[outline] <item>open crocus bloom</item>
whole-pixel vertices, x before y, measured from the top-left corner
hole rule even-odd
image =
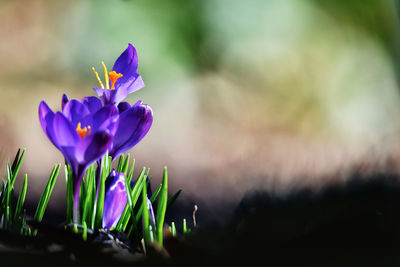
[[[102,227],[109,229],[115,226],[119,220],[123,212],[127,202],[127,194],[125,184],[125,177],[123,172],[118,173],[114,170],[112,170],[109,176],[106,180],[105,189],[105,199],[104,203],[103,214]]]
[[[111,148],[113,137],[116,132],[118,123],[118,110],[114,105],[102,106],[101,101],[95,97],[85,97],[82,101],[74,100],[70,100],[64,95],[62,101],[62,112],[53,112],[43,100],[39,106],[39,119],[43,130],[52,143],[61,151],[71,168],[74,178],[74,220],[77,220],[79,204],[79,191],[80,183],[84,173],[89,165],[98,160]]]
[[[128,44],[128,48],[122,53],[116,61],[111,72],[108,71],[103,61],[102,63],[104,68],[105,76],[105,84],[103,84],[98,74],[94,68],[93,69],[96,75],[101,87],[99,88],[93,88],[94,90],[102,100],[104,104],[114,104],[116,105],[126,98],[129,94],[134,92],[144,87],[143,81],[141,77],[137,72],[138,64],[138,59],[135,47],[131,44]]]
[[[142,101],[138,101],[137,103],[132,106],[126,102],[122,102],[118,105],[119,115],[119,122],[117,130],[114,136],[112,147],[109,154],[114,159],[120,155],[124,153],[136,145],[148,132],[152,124],[153,120],[153,115],[152,110],[150,106],[142,103]]]

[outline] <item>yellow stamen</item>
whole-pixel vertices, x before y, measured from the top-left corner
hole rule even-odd
[[[92,69],[94,73],[95,74],[98,81],[102,89],[103,88],[104,90],[104,86],[97,72],[93,66]]]
[[[108,71],[104,62],[103,60],[101,63],[103,67],[104,71],[105,78],[106,88],[106,89],[110,89],[109,84],[109,82]]]
[[[115,83],[115,82],[124,75],[120,74],[122,73],[118,73],[114,71],[113,71],[109,73],[109,77],[111,82],[111,88],[113,91]]]
[[[91,126],[84,127],[82,130],[81,126],[81,123],[79,122],[76,128],[76,130],[78,134],[81,137],[79,138],[84,138],[86,136],[91,134]]]

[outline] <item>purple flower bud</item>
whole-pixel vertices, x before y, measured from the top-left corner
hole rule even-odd
[[[123,173],[118,173],[113,169],[109,176],[106,180],[105,189],[105,199],[103,211],[103,219],[102,224],[103,228],[109,229],[115,226],[119,220],[122,214],[127,203],[127,194],[125,186],[125,177]]]

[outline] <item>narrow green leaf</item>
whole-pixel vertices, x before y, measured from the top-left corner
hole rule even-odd
[[[22,165],[22,161],[24,157],[25,151],[25,149],[23,149],[21,154],[19,158],[17,157],[19,154],[19,150],[17,153],[16,159],[15,157],[13,164],[13,167],[12,167],[8,164],[9,169],[10,167],[11,183],[11,187],[13,187],[17,176],[21,166]]]
[[[121,170],[118,172],[123,172],[126,177],[127,175],[127,173],[129,165],[130,158],[130,154],[127,154],[126,158],[123,165],[122,166]]]
[[[73,220],[73,182],[72,173],[69,165],[66,162],[65,169],[66,189],[66,220],[68,224],[72,224]]]
[[[156,190],[152,195],[150,198],[151,203],[155,203],[154,202],[161,191],[162,185],[161,183]]]
[[[82,237],[84,241],[87,241],[87,225],[85,221],[84,220],[83,225]]]
[[[135,167],[135,159],[133,159],[133,161],[131,165],[130,170],[128,175],[129,181],[132,181],[133,174]]]
[[[82,224],[84,223],[91,222],[90,218],[87,217],[90,215],[93,208],[91,204],[92,204],[93,192],[94,188],[93,185],[93,181],[95,178],[94,168],[94,164],[92,164],[88,169],[86,173],[85,182],[85,188],[83,204],[82,210],[83,209],[81,218],[82,222]]]
[[[19,160],[21,149],[19,148],[14,159],[12,164],[11,169],[13,171],[15,170]]]
[[[18,199],[14,216],[14,221],[17,221],[21,216],[22,210],[24,203],[26,195],[27,187],[27,174],[25,174],[25,177],[24,182],[21,189]]]
[[[178,191],[176,192],[168,199],[167,204],[167,208],[171,206],[176,200],[180,194],[182,190],[183,189],[178,189],[180,190],[176,190]]]
[[[171,223],[171,228],[172,236],[175,237],[176,237],[176,227],[174,222]]]
[[[111,164],[110,160],[108,156],[108,152],[107,151],[102,160],[101,165],[100,178],[97,198],[96,201],[96,207],[95,224],[95,228],[99,229],[102,225],[103,212],[105,193],[105,181],[109,174],[109,169]]]
[[[128,204],[130,205],[131,211],[132,212],[127,212],[125,213],[123,219],[121,215],[122,221],[120,220],[121,222],[120,231],[125,231],[125,230],[130,219],[134,212],[134,208],[140,195],[147,176],[148,174],[148,169],[146,175],[146,168],[144,167],[141,172],[132,190],[129,188],[128,192],[130,193],[131,197],[130,196],[131,202],[129,202],[129,196],[128,199]]]
[[[163,177],[162,186],[159,198],[158,199],[158,203],[156,215],[156,225],[157,223],[156,232],[157,230],[156,239],[157,241],[162,248],[163,244],[163,229],[166,210],[167,206],[168,192],[168,177],[167,168],[165,165],[164,170]]]
[[[7,206],[6,208],[5,219],[5,228],[8,229],[9,229],[9,228],[12,224],[11,220],[10,207],[11,206]]]
[[[187,223],[185,217],[183,220],[183,234],[186,234],[188,232],[187,227]]]
[[[119,158],[117,169],[117,171],[119,174],[122,170],[122,169],[124,162],[124,155],[122,154]]]
[[[62,164],[56,164],[53,168],[47,184],[41,197],[34,216],[34,219],[38,221],[39,222],[41,222],[47,206],[50,196],[55,184],[61,165]]]

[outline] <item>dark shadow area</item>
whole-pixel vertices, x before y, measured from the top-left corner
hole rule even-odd
[[[266,265],[273,262],[281,266],[287,263],[297,266],[372,266],[397,266],[400,262],[400,255],[397,251],[400,245],[400,185],[398,177],[392,175],[378,174],[371,177],[362,177],[355,175],[348,182],[341,184],[332,184],[316,194],[306,188],[296,190],[284,197],[270,194],[264,191],[249,192],[236,208],[232,217],[224,227],[214,224],[203,225],[193,237],[189,238],[182,244],[181,251],[173,258],[180,264],[184,265],[188,264],[200,266],[211,262],[236,263],[262,262]]]
[[[236,207],[232,216],[224,223],[213,220],[205,220],[208,213],[216,212],[209,206],[207,210],[202,210],[204,223],[186,236],[179,235],[175,238],[167,237],[165,241],[165,248],[169,255],[167,258],[160,253],[149,253],[149,257],[145,258],[138,256],[135,262],[125,261],[124,257],[116,258],[112,256],[112,251],[105,254],[103,244],[83,241],[69,233],[63,233],[57,227],[45,226],[37,239],[25,237],[16,237],[7,233],[0,233],[0,243],[21,248],[17,251],[3,251],[0,256],[4,261],[11,260],[17,265],[29,263],[41,264],[80,265],[94,264],[98,266],[125,266],[130,263],[139,266],[203,266],[211,264],[237,265],[252,264],[271,266],[397,266],[400,262],[400,254],[398,250],[400,246],[400,182],[396,175],[377,174],[371,177],[363,177],[356,175],[346,183],[329,185],[317,193],[306,188],[294,190],[285,196],[276,195],[262,191],[249,192]],[[192,202],[183,207],[177,200],[174,215],[179,216],[184,213],[191,213]],[[55,243],[62,247],[54,252],[30,252],[29,248],[45,248]],[[89,241],[96,240],[96,235],[88,237]],[[215,203],[216,210],[225,208]],[[169,220],[179,220],[170,215]],[[176,212],[180,208],[184,208],[182,213]],[[21,249],[25,245],[26,251]]]

